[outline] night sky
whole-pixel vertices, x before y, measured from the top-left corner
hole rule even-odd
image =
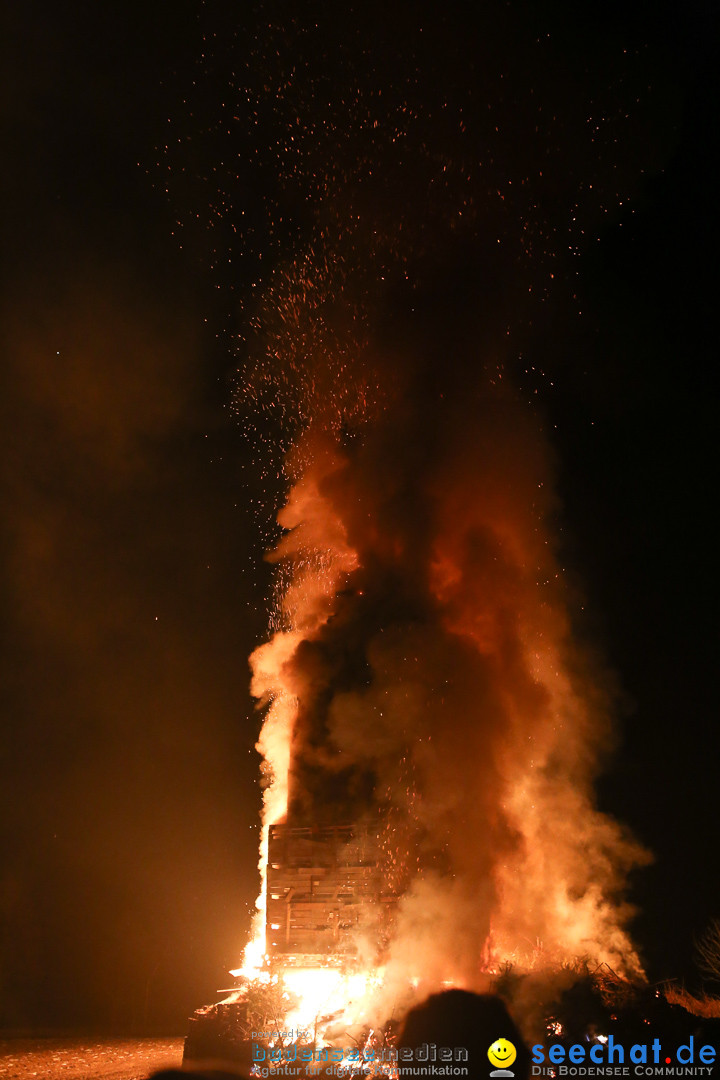
[[[72,4],[64,10],[38,0],[6,14],[4,71],[2,495],[5,566],[3,674],[0,1025],[10,1028],[182,1029],[187,1011],[210,1000],[240,958],[256,888],[258,718],[248,693],[247,655],[266,633],[272,574],[262,558],[276,485],[261,476],[257,432],[248,438],[231,407],[237,358],[234,335],[247,333],[244,304],[256,266],[218,267],[206,229],[189,224],[202,205],[208,151],[187,113],[214,115],[225,101],[228,65],[263,14],[242,3]],[[691,942],[720,911],[717,710],[715,366],[717,30],[712,4],[578,5],[492,5],[470,21],[447,6],[439,42],[456,39],[467,49],[513,58],[516,26],[547,26],[570,73],[547,71],[539,93],[594,92],[608,81],[603,58],[629,50],[628,78],[604,93],[620,114],[641,86],[652,86],[616,162],[633,202],[592,225],[594,240],[557,268],[563,283],[518,335],[528,367],[545,373],[535,384],[556,453],[566,567],[585,597],[579,631],[603,653],[621,688],[617,744],[598,788],[601,808],[624,821],[655,856],[655,864],[634,874],[630,894],[639,909],[634,931],[652,979],[683,977],[696,986]],[[471,251],[454,249],[436,271],[432,334],[447,322],[465,342],[469,309],[489,270]],[[358,16],[383,65],[402,36],[402,5],[389,22],[371,4]],[[169,194],[159,181],[167,160],[156,149],[179,135]],[[251,209],[267,176],[248,169],[242,198]],[[414,19],[440,17],[432,5],[408,5]],[[337,24],[327,18],[329,72]],[[493,275],[513,297],[506,263]],[[218,34],[210,59],[200,60],[211,34]],[[252,146],[233,133],[240,159]],[[512,132],[512,92],[502,117]],[[562,154],[554,162],[562,200]]]

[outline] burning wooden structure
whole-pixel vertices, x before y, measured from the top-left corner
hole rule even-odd
[[[390,890],[383,869],[378,837],[367,826],[345,825],[300,827],[275,823],[269,829],[267,876],[266,953],[272,967],[345,965],[356,952],[355,934],[370,929],[381,938],[390,926],[397,897]]]

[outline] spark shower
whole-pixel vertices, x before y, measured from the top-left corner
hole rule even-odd
[[[479,989],[504,960],[532,969],[587,956],[632,976],[642,968],[627,931],[626,874],[647,856],[620,825],[597,810],[592,787],[613,733],[614,681],[573,630],[578,600],[564,573],[553,449],[541,403],[553,383],[531,363],[554,303],[570,304],[579,319],[574,262],[631,193],[641,160],[632,135],[644,105],[627,108],[633,60],[607,51],[595,80],[537,19],[518,24],[506,8],[462,28],[438,13],[429,24],[402,6],[379,27],[368,11],[279,18],[273,5],[260,5],[252,33],[207,36],[200,73],[225,82],[219,114],[202,120],[188,103],[188,122],[208,157],[195,181],[213,263],[233,305],[227,333],[239,365],[235,405],[271,491],[285,489],[267,556],[278,568],[269,639],[251,657],[253,694],[264,711],[258,744],[265,782],[260,866],[264,876],[271,825],[359,825],[378,836],[380,868],[399,898],[391,931],[379,942],[377,924],[357,925],[355,967],[373,973],[373,1000],[378,1013],[408,984],[429,991],[447,984]],[[266,896],[265,876],[254,933],[242,969],[248,976],[263,970]],[[163,150],[171,195],[183,185],[182,147]],[[577,94],[574,67],[583,70],[587,93]]]

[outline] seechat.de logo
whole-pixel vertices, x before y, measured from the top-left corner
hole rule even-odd
[[[514,1077],[514,1073],[509,1068],[515,1061],[517,1056],[517,1052],[513,1043],[508,1040],[503,1038],[499,1038],[488,1048],[488,1058],[490,1062],[495,1068],[489,1073],[490,1077]]]

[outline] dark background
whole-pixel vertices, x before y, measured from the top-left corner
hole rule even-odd
[[[2,497],[6,564],[2,813],[0,1023],[8,1027],[182,1028],[188,1010],[211,999],[241,955],[257,885],[257,719],[248,695],[247,654],[265,632],[269,578],[255,506],[266,500],[253,450],[229,410],[234,360],[227,339],[228,312],[201,241],[188,232],[179,250],[172,208],[146,174],[202,47],[202,21],[243,26],[244,5],[74,3],[62,9],[37,0],[6,14],[4,76]],[[533,339],[534,361],[559,379],[541,403],[555,427],[567,563],[584,586],[587,635],[599,643],[625,690],[619,745],[599,790],[601,806],[627,823],[656,856],[655,865],[634,875],[632,894],[640,909],[635,930],[652,978],[694,976],[691,942],[720,911],[717,796],[715,368],[717,89],[717,35],[710,4],[656,6],[546,7],[567,40],[596,23],[605,36],[647,48],[660,75],[659,120],[667,116],[668,146],[636,190],[633,216],[620,214],[581,260],[577,291],[584,318],[560,295]]]

